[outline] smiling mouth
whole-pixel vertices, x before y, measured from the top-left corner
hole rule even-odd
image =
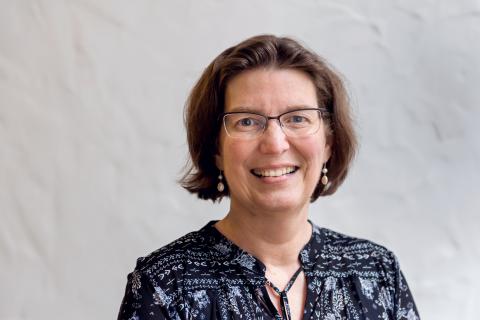
[[[261,178],[268,177],[278,177],[294,173],[300,168],[296,166],[288,166],[288,167],[273,169],[253,169],[252,168],[251,173],[257,177]]]

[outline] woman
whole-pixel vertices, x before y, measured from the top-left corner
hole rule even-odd
[[[419,319],[415,304],[393,254],[385,248],[368,241],[349,237],[317,226],[308,220],[309,205],[320,196],[333,194],[346,177],[349,165],[355,152],[356,142],[350,118],[347,97],[341,80],[321,58],[292,39],[267,35],[254,37],[224,51],[207,68],[192,91],[186,109],[186,123],[191,160],[191,167],[181,182],[186,189],[203,199],[218,200],[225,196],[230,197],[230,210],[222,220],[210,222],[199,231],[190,233],[144,258],[139,258],[135,271],[130,274],[118,319]]]

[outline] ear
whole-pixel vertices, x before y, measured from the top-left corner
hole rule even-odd
[[[224,169],[223,162],[223,158],[220,154],[216,154],[215,157],[215,162],[218,169],[223,171]]]
[[[326,163],[330,158],[332,154],[332,149],[333,137],[332,135],[328,135],[326,140],[325,145],[323,156],[323,163]]]

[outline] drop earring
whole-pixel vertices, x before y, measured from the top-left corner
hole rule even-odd
[[[321,171],[322,173],[321,182],[323,186],[326,186],[328,184],[329,180],[327,176],[328,170],[326,167],[326,163],[325,162]]]
[[[223,176],[221,170],[218,177],[218,180],[217,189],[219,192],[223,192],[225,188],[225,186],[223,182]]]

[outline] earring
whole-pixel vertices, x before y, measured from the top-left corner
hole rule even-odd
[[[326,167],[326,163],[324,163],[324,165],[321,171],[323,175],[322,174],[321,181],[322,185],[326,186],[327,185],[329,180],[327,176],[328,169]]]
[[[223,180],[222,172],[220,171],[218,178],[219,181],[217,185],[217,189],[219,192],[223,192],[225,188],[225,186],[222,180]]]

